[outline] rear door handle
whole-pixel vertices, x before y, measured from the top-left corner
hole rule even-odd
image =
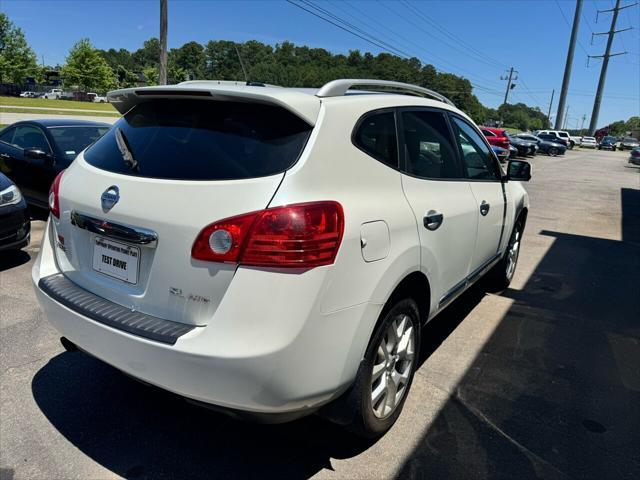
[[[10,157],[10,155],[3,153],[1,155],[0,153],[0,158],[7,159],[11,158]]]
[[[442,225],[443,221],[443,214],[437,212],[432,210],[428,212],[426,216],[424,216],[423,220],[423,224],[426,229],[431,231],[435,231]]]
[[[488,213],[490,209],[490,204],[483,200],[480,206],[480,213],[484,216],[486,216]]]

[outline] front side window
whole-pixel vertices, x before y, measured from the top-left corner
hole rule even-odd
[[[453,121],[456,128],[458,146],[466,169],[468,178],[476,180],[500,180],[499,170],[492,153],[475,129],[466,122],[457,117],[453,117]]]
[[[91,165],[110,172],[141,177],[182,180],[232,180],[262,177],[284,172],[296,162],[306,144],[312,127],[291,112],[277,106],[239,102],[196,100],[159,99],[138,104],[114,124],[112,128],[85,151],[84,158]]]
[[[51,154],[49,144],[43,132],[37,127],[30,125],[21,125],[16,127],[12,142],[15,145],[23,149],[38,149]]]
[[[398,168],[398,153],[395,120],[394,112],[385,112],[383,113],[373,114],[364,118],[361,122],[354,136],[354,142],[356,146],[374,158],[387,165],[393,168]]]
[[[410,111],[402,113],[402,119],[406,160],[406,173],[420,177],[434,179],[455,179],[463,176],[458,164],[449,129],[443,112],[425,111]]]

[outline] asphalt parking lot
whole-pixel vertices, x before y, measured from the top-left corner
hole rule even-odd
[[[485,293],[479,284],[424,328],[420,367],[401,418],[388,434],[375,443],[362,443],[315,416],[287,425],[265,426],[242,423],[187,403],[172,395],[140,384],[85,354],[64,352],[55,333],[39,311],[29,278],[44,223],[33,221],[33,244],[22,253],[0,256],[0,475],[1,479],[222,478],[342,478],[347,479],[426,478],[640,478],[640,168],[627,164],[628,152],[575,151],[558,158],[538,156],[532,160],[534,178],[527,186],[532,202],[516,276],[510,288],[499,295]]]

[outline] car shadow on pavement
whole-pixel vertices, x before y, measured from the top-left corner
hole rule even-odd
[[[502,295],[514,302],[481,348],[433,422],[425,428],[422,437],[399,471],[398,478],[640,478],[640,361],[640,247],[638,243],[638,221],[640,213],[640,190],[622,189],[622,241],[549,231],[538,232],[554,241],[521,290],[508,288]]]
[[[22,250],[10,250],[6,251],[0,252],[0,272],[2,272],[13,268],[18,267],[30,261],[31,257],[26,251]]]
[[[307,478],[323,469],[332,469],[331,459],[345,459],[360,454],[371,446],[372,442],[355,438],[343,429],[315,416],[280,425],[259,425],[242,422],[189,403],[177,396],[157,388],[142,384],[87,354],[65,352],[53,358],[37,372],[32,382],[33,395],[40,409],[55,428],[87,456],[115,473],[129,479],[148,478]],[[424,328],[421,364],[457,326],[483,297],[486,293],[474,288],[460,297],[459,301],[433,320]]]

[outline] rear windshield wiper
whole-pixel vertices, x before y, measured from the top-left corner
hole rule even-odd
[[[118,148],[120,151],[124,162],[131,171],[139,172],[138,163],[133,156],[127,140],[124,134],[120,128],[115,128],[115,137]]]

